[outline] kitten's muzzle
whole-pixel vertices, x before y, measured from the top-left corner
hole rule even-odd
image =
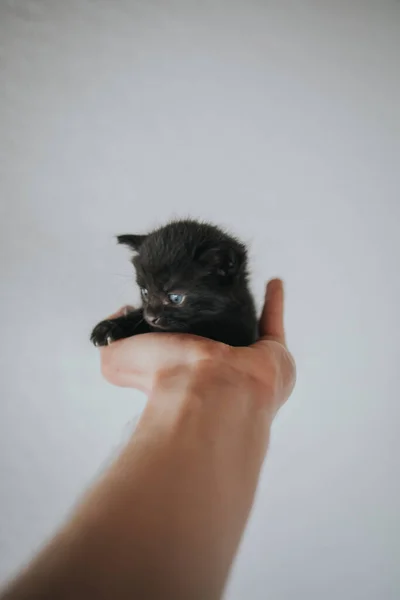
[[[144,312],[144,317],[147,322],[150,326],[156,327],[163,328],[162,317],[159,312],[154,312],[150,309],[146,309]]]
[[[153,313],[149,311],[145,311],[145,313],[144,315],[147,322],[151,325],[156,325],[159,320],[160,322],[160,315],[156,314]]]

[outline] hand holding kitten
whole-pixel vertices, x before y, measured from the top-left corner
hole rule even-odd
[[[166,374],[183,370],[196,372],[202,370],[202,378],[206,382],[219,374],[226,375],[231,381],[260,386],[261,395],[273,402],[271,407],[275,413],[289,396],[295,383],[295,364],[286,346],[283,319],[283,283],[276,279],[268,283],[264,307],[260,321],[260,339],[249,347],[232,347],[219,342],[188,334],[170,333],[152,333],[131,337],[101,348],[100,352],[102,373],[107,380],[114,385],[136,388],[149,393],[157,384],[158,380]],[[122,310],[112,318],[123,314]],[[273,393],[264,394],[263,389]]]

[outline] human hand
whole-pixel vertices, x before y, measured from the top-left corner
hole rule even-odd
[[[227,365],[237,373],[249,377],[263,388],[269,391],[273,401],[273,407],[275,411],[286,401],[292,391],[295,381],[295,363],[286,346],[283,317],[284,313],[284,296],[282,280],[274,279],[267,286],[264,306],[260,322],[260,338],[254,345],[247,347],[231,347],[221,343],[189,334],[167,333],[150,333],[127,338],[100,349],[102,375],[114,385],[139,389],[147,393],[151,391],[160,374],[170,372],[182,367],[191,368],[206,361],[218,367]],[[112,317],[121,315],[128,309],[125,307]]]

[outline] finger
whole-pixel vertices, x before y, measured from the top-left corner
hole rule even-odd
[[[266,291],[265,300],[260,322],[260,329],[261,337],[272,339],[285,345],[284,316],[284,295],[283,282],[279,279],[273,279],[268,283]]]
[[[129,305],[128,305],[121,307],[119,310],[106,318],[108,320],[117,318],[122,316],[126,316],[128,313],[133,311],[134,309],[135,308]]]
[[[199,355],[199,338],[187,334],[181,335],[174,333],[148,333],[123,339],[106,346],[100,347],[101,371],[106,380],[115,385],[123,387],[132,387],[147,392],[151,389],[155,376],[162,371],[172,371],[178,367],[193,361]]]

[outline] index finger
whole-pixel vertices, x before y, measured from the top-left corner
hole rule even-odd
[[[266,338],[274,340],[284,345],[285,345],[284,316],[284,291],[282,279],[272,279],[267,286],[265,300],[260,322],[260,330],[261,338]]]
[[[135,308],[129,305],[127,305],[122,307],[118,310],[118,311],[110,315],[105,319],[108,320],[109,320],[117,318],[122,316],[126,316],[128,313],[133,311],[134,309]]]

